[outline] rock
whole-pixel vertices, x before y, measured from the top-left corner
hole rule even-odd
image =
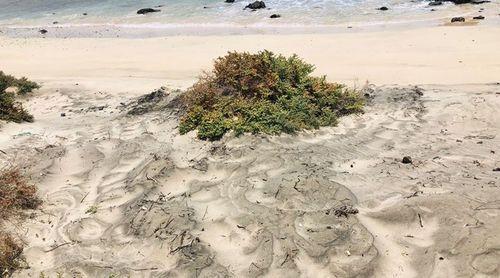
[[[494,168],[493,171],[498,172],[500,172],[500,167],[496,167],[498,168]]]
[[[269,17],[271,18],[279,18],[282,16],[278,14],[274,14]]]
[[[156,12],[160,12],[162,10],[150,8],[144,8],[139,10],[138,9],[137,14],[142,14],[142,15],[144,14]]]
[[[225,0],[225,3],[233,3],[236,1],[234,0]]]
[[[81,14],[84,16],[85,16],[89,15],[86,13]]]
[[[463,4],[469,4],[467,3],[474,4],[479,4],[488,3],[491,1],[485,0],[440,0],[443,1],[451,2],[458,5]]]
[[[389,10],[389,8],[384,6],[381,7],[377,9],[383,11],[385,11]]]
[[[49,32],[45,29],[42,29],[38,31],[42,34],[45,34]]]
[[[249,4],[243,9],[247,9],[248,8],[252,10],[261,9],[266,8],[266,6],[264,2],[262,1],[256,1],[254,2]]]
[[[409,156],[404,156],[402,160],[402,163],[405,164],[412,164],[412,158]]]
[[[452,23],[457,22],[465,22],[465,18],[463,17],[455,17],[451,19],[451,21]]]
[[[61,113],[60,115],[61,117],[65,117],[66,115],[66,113]]]
[[[59,24],[59,22],[58,21],[54,21],[53,24]]]
[[[438,6],[443,4],[442,1],[436,0],[438,1],[433,1],[428,4],[430,6]]]
[[[486,17],[479,15],[481,16],[476,16],[472,18],[475,20],[484,20],[485,18]]]

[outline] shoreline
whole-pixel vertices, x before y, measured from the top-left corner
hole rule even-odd
[[[475,11],[467,11],[459,15],[466,19],[465,23],[450,24],[451,16],[438,16],[430,18],[388,21],[384,20],[378,21],[363,21],[341,22],[334,24],[302,24],[274,23],[270,24],[261,22],[252,24],[222,23],[162,23],[158,22],[128,23],[111,23],[107,22],[93,23],[68,23],[46,24],[16,25],[0,25],[0,35],[12,38],[128,38],[133,39],[156,38],[175,36],[211,36],[276,35],[327,34],[366,32],[399,31],[446,26],[480,25],[480,26],[493,27],[500,25],[500,17],[492,13],[487,13],[480,14]],[[486,16],[484,20],[477,20],[473,18],[477,14]],[[42,35],[39,30],[47,30]]]

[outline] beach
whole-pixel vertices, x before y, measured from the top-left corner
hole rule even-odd
[[[117,37],[99,27],[55,30],[47,27],[12,29],[0,34],[0,70],[16,76],[27,76],[43,87],[21,101],[36,119],[34,123],[3,123],[0,129],[0,162],[6,165],[15,162],[30,175],[30,181],[37,185],[43,205],[30,216],[9,229],[23,239],[26,266],[13,273],[13,277],[213,277],[498,277],[500,273],[500,216],[500,155],[500,123],[497,114],[500,108],[500,25],[471,20],[453,26],[443,19],[429,26],[358,28],[312,33],[264,33],[147,35],[121,28]],[[343,83],[362,92],[366,99],[365,113],[340,118],[338,125],[291,135],[229,135],[215,142],[199,140],[194,132],[179,135],[179,112],[166,105],[212,67],[214,59],[231,51],[256,52],[265,49],[288,56],[294,54],[315,65],[314,76],[326,75],[329,81]],[[166,94],[165,98],[141,102],[138,98],[159,89]],[[148,112],[132,116],[129,110],[144,106]],[[411,163],[401,163],[404,156],[411,156]],[[47,28],[48,34],[40,36],[39,28]]]

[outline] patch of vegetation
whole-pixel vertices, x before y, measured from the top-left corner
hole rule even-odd
[[[0,277],[6,277],[11,274],[11,272],[18,268],[20,263],[20,257],[22,253],[23,249],[21,245],[17,242],[8,234],[0,231]]]
[[[19,123],[22,122],[33,122],[33,116],[28,113],[16,99],[17,95],[25,95],[40,87],[38,84],[29,80],[24,77],[18,79],[10,75],[7,75],[0,71],[0,120],[11,121]],[[8,91],[9,87],[15,89],[15,91]]]
[[[89,207],[85,212],[87,214],[96,214],[98,211],[98,207],[95,205],[93,205]]]
[[[256,54],[229,52],[226,56],[216,59],[213,71],[205,75],[179,98],[185,113],[181,120],[179,128],[181,135],[193,130],[198,130],[198,138],[206,140],[218,140],[227,132],[234,131],[237,136],[246,133],[260,133],[269,134],[292,133],[306,129],[316,129],[323,126],[331,126],[336,125],[338,117],[349,114],[362,112],[363,102],[358,92],[347,88],[344,85],[326,82],[326,77],[317,77],[311,76],[314,66],[305,62],[296,55],[287,58],[281,55],[276,55],[268,51],[263,51]]]
[[[5,219],[12,214],[18,211],[28,209],[35,209],[40,205],[41,201],[36,195],[37,191],[36,187],[27,182],[18,169],[13,168],[0,171],[0,218]]]
[[[0,171],[0,220],[5,220],[17,214],[22,210],[27,209],[34,209],[40,205],[41,201],[36,195],[37,190],[35,186],[29,184],[21,174],[18,169],[5,169]],[[19,267],[20,259],[23,249],[22,245],[15,240],[11,235],[0,230],[0,277],[6,277],[11,274],[12,271]]]

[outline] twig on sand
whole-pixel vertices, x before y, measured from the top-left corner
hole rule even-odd
[[[146,173],[146,179],[155,182],[153,183],[159,184],[159,182],[155,179],[151,177],[149,177]]]
[[[194,238],[190,243],[185,245],[181,245],[176,248],[175,249],[170,251],[170,254],[173,254],[187,247],[191,247],[193,245],[194,241]]]
[[[419,223],[422,228],[425,227],[423,225],[422,218],[420,214],[421,213],[418,213]]]
[[[77,243],[75,242],[67,242],[60,244],[48,250],[43,251],[47,253],[50,252],[51,252],[59,248],[60,247],[67,245]]]
[[[150,267],[152,268],[139,268],[135,269],[133,268],[130,270],[137,271],[143,271],[152,270],[156,270],[159,268],[155,267]]]
[[[0,152],[4,154],[5,155],[7,155],[7,153],[0,149]]]
[[[204,220],[208,210],[208,205],[205,210],[204,214],[202,218],[202,220]]]
[[[407,199],[414,197],[416,197],[420,194],[423,194],[423,191],[418,190],[416,191],[412,194],[405,197]]]
[[[277,197],[280,191],[281,187],[279,187],[274,196],[274,198],[278,198]]]
[[[84,203],[83,202],[89,194],[90,192],[91,191],[87,192],[83,198],[81,199],[80,203]]]
[[[285,258],[283,262],[282,262],[280,266],[282,266],[286,263],[289,258],[289,253],[287,253]]]

